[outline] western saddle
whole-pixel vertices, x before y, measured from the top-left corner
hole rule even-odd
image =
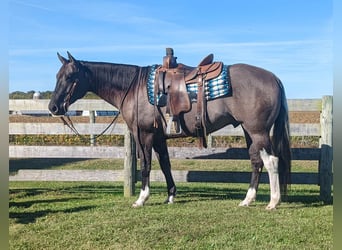
[[[169,116],[169,120],[167,123],[166,133],[170,135],[175,134],[177,135],[182,133],[182,130],[179,119],[179,114],[191,111],[191,103],[189,95],[187,91],[186,85],[196,83],[198,88],[197,99],[196,128],[196,134],[200,139],[200,146],[207,147],[206,136],[206,101],[204,93],[205,83],[207,81],[218,77],[221,73],[223,66],[223,62],[213,62],[213,53],[207,56],[195,67],[188,66],[181,63],[177,63],[177,57],[174,57],[174,53],[172,48],[166,48],[166,56],[163,57],[163,65],[157,69],[155,80],[155,97],[157,93],[162,93],[164,97],[163,106],[166,105]]]

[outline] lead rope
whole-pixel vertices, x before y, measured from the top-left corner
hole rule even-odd
[[[65,125],[72,130],[75,134],[76,135],[80,137],[83,142],[86,142],[90,140],[86,137],[80,134],[74,125],[70,117],[70,116],[66,115],[68,116],[61,116],[60,118],[62,121],[64,125]],[[120,111],[118,114],[116,114],[114,118],[108,126],[99,134],[95,136],[94,135],[94,139],[96,139],[100,137],[105,134],[105,133],[115,122],[119,116],[120,115]]]

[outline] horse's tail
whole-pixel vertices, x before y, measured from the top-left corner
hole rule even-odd
[[[281,105],[279,113],[276,119],[274,124],[272,140],[273,150],[275,154],[279,159],[279,163],[278,168],[280,183],[282,192],[285,196],[287,193],[287,185],[291,183],[291,159],[290,138],[289,119],[287,102],[284,88],[282,83],[279,78],[277,80],[281,93]]]

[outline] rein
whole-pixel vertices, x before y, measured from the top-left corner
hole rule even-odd
[[[70,117],[70,116],[66,115],[68,116],[61,116],[60,119],[62,120],[63,124],[70,128],[75,134],[76,135],[80,137],[84,142],[88,141],[89,139],[79,133],[77,129],[75,127]],[[108,126],[99,134],[95,136],[94,135],[94,139],[96,139],[100,137],[105,134],[105,133],[115,122],[119,116],[120,115],[120,111],[119,113],[115,115],[115,116]]]
[[[124,101],[126,98],[130,89],[137,78],[140,78],[141,73],[141,69],[140,67],[138,74],[136,74],[130,83],[121,100],[120,105],[119,111],[115,116],[108,126],[99,134],[93,137],[96,139],[100,137],[105,134],[106,131],[114,124],[121,113]],[[63,124],[67,126],[69,128],[78,136],[85,142],[89,139],[80,134],[74,125],[69,115],[63,115],[65,116],[60,116],[61,121],[62,120]],[[70,100],[75,89],[77,84],[76,80],[65,98],[64,107],[66,111],[70,104]]]

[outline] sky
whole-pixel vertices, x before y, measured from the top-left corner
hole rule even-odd
[[[66,56],[67,50],[78,60],[120,63],[144,66],[161,63],[167,47],[173,47],[178,62],[195,66],[209,53],[213,53],[215,61],[222,61],[226,64],[245,63],[261,67],[273,72],[281,79],[285,87],[287,98],[320,98],[324,95],[333,95],[333,0],[228,0],[216,1],[212,4],[208,1],[194,1],[174,0],[170,1],[136,0],[99,0],[95,1],[75,0],[9,0],[9,7],[8,57],[9,65],[9,92],[18,91],[53,91],[56,83],[56,75],[61,65],[56,53]]]

